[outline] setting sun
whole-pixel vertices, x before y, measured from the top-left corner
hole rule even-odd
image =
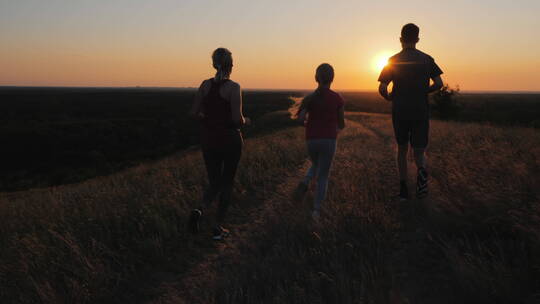
[[[376,73],[379,73],[388,63],[389,58],[392,56],[390,52],[382,52],[384,53],[380,53],[374,58],[373,63],[373,68]]]

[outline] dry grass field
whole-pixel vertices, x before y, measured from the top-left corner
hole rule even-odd
[[[303,203],[293,203],[290,194],[307,166],[302,127],[293,126],[247,140],[235,190],[235,202],[227,219],[233,235],[226,242],[216,243],[210,240],[210,228],[203,223],[203,232],[195,237],[185,230],[187,216],[200,197],[206,177],[198,149],[189,150],[106,177],[100,177],[77,184],[20,192],[0,194],[0,296],[4,303],[398,303],[534,303],[540,300],[540,135],[536,129],[515,127],[507,128],[470,123],[433,121],[428,155],[431,175],[431,195],[424,201],[413,200],[399,205],[393,198],[397,190],[392,131],[388,115],[351,112],[339,142],[321,222],[314,225],[309,218],[310,194]],[[288,112],[275,112],[261,117],[254,125],[288,125]]]

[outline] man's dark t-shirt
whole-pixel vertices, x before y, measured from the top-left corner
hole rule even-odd
[[[420,120],[429,119],[429,115],[428,92],[430,84],[430,78],[434,78],[444,73],[437,65],[432,57],[416,49],[410,48],[406,48],[399,53],[391,57],[388,64],[382,71],[377,81],[387,83],[393,82],[393,89],[391,94],[393,115],[396,119],[403,120]]]

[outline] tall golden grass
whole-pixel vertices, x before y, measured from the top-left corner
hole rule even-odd
[[[2,301],[17,303],[88,303],[110,299],[143,267],[166,260],[174,252],[183,251],[189,237],[185,228],[186,218],[189,211],[199,203],[203,186],[207,183],[201,153],[194,151],[182,153],[155,163],[143,165],[116,175],[91,180],[79,184],[8,194],[0,194],[0,286],[0,297]],[[300,128],[291,128],[275,135],[270,135],[247,141],[238,176],[238,192],[253,196],[255,190],[271,191],[275,177],[302,161],[304,156],[301,152]],[[261,119],[260,123],[287,123],[288,113],[280,112]]]
[[[496,127],[483,124],[431,121],[431,140],[428,150],[431,178],[431,197],[424,202],[426,223],[432,248],[436,248],[436,263],[443,266],[445,279],[454,291],[455,303],[531,303],[540,299],[540,160],[540,135],[535,129],[515,127]],[[356,118],[386,138],[391,138],[393,133],[388,119],[375,118],[371,115],[361,115]]]
[[[189,151],[112,176],[99,178],[76,185],[0,195],[0,295],[6,302],[29,303],[148,301],[158,303],[394,303],[518,303],[534,302],[540,294],[540,223],[539,179],[540,134],[531,128],[501,128],[483,125],[433,121],[428,158],[431,177],[431,196],[423,202],[412,200],[401,206],[392,199],[397,190],[392,129],[387,115],[349,113],[348,128],[341,135],[331,174],[328,197],[324,203],[321,223],[314,226],[309,217],[311,197],[300,203],[292,202],[289,196],[306,167],[306,156],[302,127],[291,127],[247,141],[237,178],[236,201],[229,214],[233,237],[222,245],[211,244],[208,235],[191,236],[185,230],[186,216],[200,198],[206,177],[199,152]],[[166,279],[151,274],[168,268],[173,274],[165,293],[144,291]],[[275,113],[261,120],[261,124],[285,123],[286,113]]]

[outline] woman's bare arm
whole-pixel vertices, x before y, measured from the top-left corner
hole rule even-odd
[[[244,117],[243,118],[242,99],[242,95],[240,85],[236,83],[232,82],[231,85],[231,97],[230,95],[232,121],[237,125],[240,126],[244,125],[246,121]]]
[[[206,93],[208,89],[208,83],[205,79],[201,84],[195,96],[195,98],[191,109],[188,114],[192,117],[197,118],[201,118],[204,114],[205,113],[201,113],[201,106],[202,100]]]

